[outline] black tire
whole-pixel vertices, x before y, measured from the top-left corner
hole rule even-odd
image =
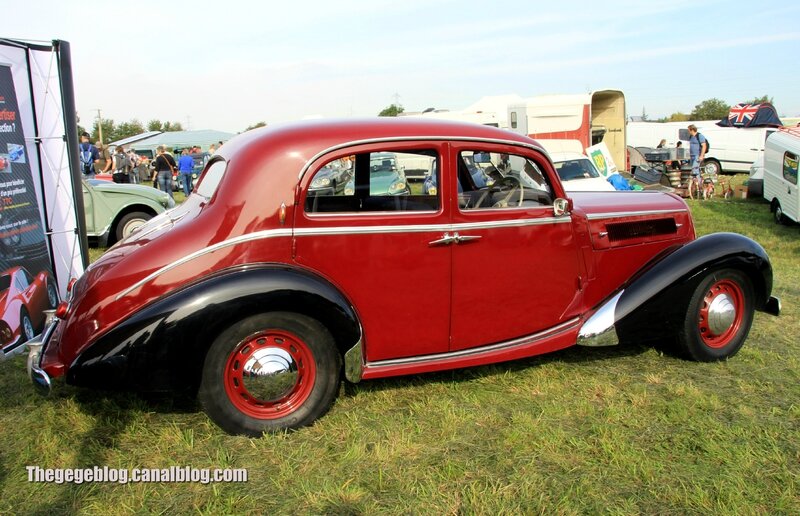
[[[198,397],[207,415],[226,432],[257,437],[266,432],[276,432],[299,428],[311,424],[327,412],[338,394],[342,365],[341,358],[331,334],[320,322],[307,316],[288,312],[272,312],[249,317],[230,326],[215,339],[207,354],[203,368]],[[279,350],[288,356],[291,351],[292,364],[296,363],[297,379],[281,384],[281,376],[291,377],[292,373],[285,371],[260,377],[256,374],[245,375],[245,371],[266,371],[277,355],[275,346],[286,346],[286,351]],[[247,381],[264,381],[265,377],[267,382],[278,382],[282,389],[278,395],[271,389],[270,394],[277,397],[267,401],[254,395],[247,387]],[[273,335],[288,336],[288,344]],[[265,351],[261,359],[256,355],[259,350]],[[241,386],[236,376],[237,372],[242,378]],[[241,355],[243,364],[237,360]],[[254,359],[255,365],[248,368]],[[257,350],[250,348],[251,343]]]
[[[715,159],[707,159],[703,163],[703,167],[704,171],[708,174],[719,175],[722,173],[722,168],[719,162]]]
[[[120,241],[131,233],[141,225],[145,223],[153,217],[153,214],[137,211],[126,214],[122,217],[117,224],[114,232],[116,237],[116,241]]]
[[[678,351],[686,358],[697,361],[708,362],[723,360],[736,354],[742,346],[748,335],[754,317],[754,293],[751,281],[744,273],[735,269],[719,269],[708,272],[693,291],[677,338]],[[721,309],[713,310],[715,304],[724,306],[725,301],[729,301],[734,308],[732,319],[730,323],[723,316],[713,317],[713,313],[721,314]],[[713,323],[716,319],[716,330]]]
[[[20,327],[22,342],[26,342],[32,339],[35,335],[35,331],[33,326],[33,322],[28,312],[25,308],[22,308],[20,312]]]
[[[773,210],[774,219],[777,224],[787,224],[788,221],[786,216],[783,212],[780,203],[777,199],[773,199],[773,207],[772,212]]]
[[[54,308],[58,305],[59,299],[58,291],[55,286],[52,282],[48,280],[47,283],[47,291],[48,303],[50,308]]]

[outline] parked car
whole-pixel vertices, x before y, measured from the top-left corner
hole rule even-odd
[[[57,289],[48,272],[41,270],[34,278],[25,268],[17,266],[6,270],[0,274],[0,356],[10,352],[35,336],[36,332],[42,330],[45,322],[44,310],[55,307],[59,301]]]
[[[313,182],[309,188],[309,192],[313,192],[313,195],[330,195],[342,192],[352,179],[352,170],[338,163],[325,167],[318,172]]]
[[[369,157],[369,168],[370,172],[369,191],[371,196],[390,195],[410,195],[410,190],[403,169],[398,166],[396,154],[392,153],[384,153],[372,153]],[[353,195],[355,186],[355,179],[353,176],[345,187],[345,194]]]
[[[764,169],[764,153],[760,153],[751,166],[749,172],[749,177],[747,181],[748,192],[747,195],[748,198],[754,198],[763,197]]]
[[[83,193],[86,218],[87,234],[92,244],[102,247],[106,247],[128,236],[150,219],[166,210],[175,206],[174,200],[166,193],[146,185],[119,184],[102,180],[91,179],[83,181]]]
[[[607,179],[600,175],[591,159],[584,155],[575,153],[552,153],[551,156],[553,163],[566,191],[615,191],[614,187],[609,183]]]
[[[193,159],[192,184],[193,186],[195,184],[201,173],[211,154],[207,152],[203,152],[199,153],[192,153],[188,155]],[[173,184],[172,182],[173,191],[181,191],[183,178],[177,168],[173,174]],[[181,156],[177,149],[174,157],[177,163]]]
[[[576,345],[613,345],[620,340],[671,339],[677,352],[692,360],[717,361],[736,355],[749,333],[755,310],[779,315],[780,303],[772,294],[772,268],[763,247],[743,236],[724,232],[697,238],[685,201],[669,193],[579,192],[567,194],[546,152],[530,138],[491,127],[435,120],[377,119],[356,121],[317,121],[277,126],[238,135],[211,158],[194,192],[184,203],[152,220],[92,263],[72,287],[42,336],[29,346],[28,368],[33,383],[47,393],[54,377],[64,377],[68,384],[97,388],[195,392],[210,418],[228,432],[255,436],[311,424],[331,408],[343,376],[350,382],[494,363],[546,353]],[[385,195],[387,180],[372,167],[397,152],[431,156],[438,163],[436,192]],[[326,195],[311,194],[311,184],[331,163],[341,159],[353,162],[353,189]],[[466,161],[488,168],[487,154],[511,157],[490,185],[477,186]],[[538,187],[527,186],[515,177],[529,169],[542,177]]]

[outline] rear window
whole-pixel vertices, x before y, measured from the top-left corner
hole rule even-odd
[[[215,192],[226,170],[227,164],[224,160],[217,160],[210,164],[206,172],[202,175],[199,183],[196,189],[196,193],[206,198],[211,198]]]

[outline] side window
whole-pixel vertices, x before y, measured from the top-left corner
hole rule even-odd
[[[26,269],[22,269],[23,275],[23,280],[22,278],[23,283],[26,283],[26,287],[30,285],[33,281],[33,279],[30,274]]]
[[[517,112],[513,110],[510,114],[510,120],[511,128],[516,129],[518,126]]]
[[[18,274],[15,276],[16,288],[19,290],[24,290],[29,286],[24,277],[23,274]]]
[[[400,211],[436,211],[440,208],[438,154],[432,150],[398,151],[388,150],[351,155],[325,163],[314,175],[308,187],[305,204],[305,212],[310,213]],[[412,174],[423,181],[410,182],[408,175]]]
[[[783,177],[788,181],[796,185],[798,182],[798,155],[792,153],[787,151],[784,155],[783,166]]]
[[[515,208],[528,208],[552,205],[553,200],[552,189],[540,167],[533,160],[517,155],[476,150],[474,151],[461,151],[458,161],[458,187],[459,205],[462,210]]]

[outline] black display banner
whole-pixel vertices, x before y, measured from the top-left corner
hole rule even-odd
[[[25,142],[14,84],[10,67],[6,65],[0,65],[0,349],[4,354],[18,347],[42,330],[44,323],[44,310],[55,306],[58,301],[58,292],[54,279],[40,210]]]

